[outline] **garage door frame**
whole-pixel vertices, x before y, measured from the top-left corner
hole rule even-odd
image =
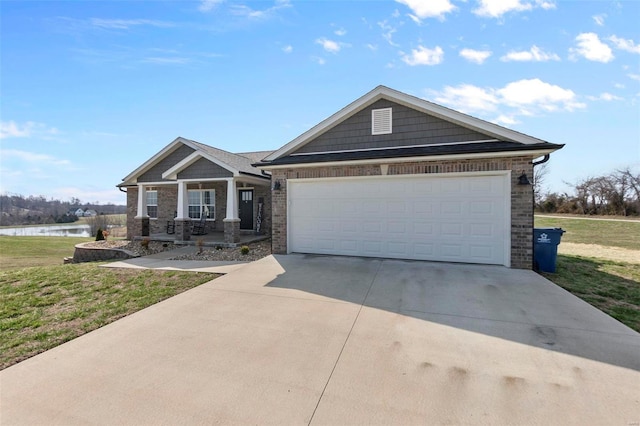
[[[502,231],[504,236],[504,266],[510,267],[511,261],[511,170],[499,170],[497,171],[469,172],[443,173],[417,174],[381,175],[367,176],[350,176],[319,178],[303,178],[287,179],[286,183],[287,187],[286,203],[287,205],[287,253],[292,253],[292,242],[291,207],[291,185],[298,183],[324,182],[353,180],[398,179],[405,179],[409,178],[428,179],[465,177],[499,176],[504,179],[504,217],[505,219]]]

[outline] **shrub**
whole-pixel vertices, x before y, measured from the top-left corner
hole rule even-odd
[[[242,246],[240,251],[241,251],[242,256],[243,255],[247,255],[248,254],[250,250],[248,246],[244,245],[246,246]]]
[[[103,230],[100,228],[99,227],[96,233],[96,237],[95,241],[98,241],[105,240],[105,238],[103,234]]]
[[[149,248],[150,240],[149,238],[145,238],[141,240],[141,245],[144,249],[148,249]]]

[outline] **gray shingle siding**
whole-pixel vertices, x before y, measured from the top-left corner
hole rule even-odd
[[[195,151],[186,145],[182,145],[159,161],[158,163],[138,177],[137,182],[158,182],[163,181],[162,174]]]
[[[178,179],[200,179],[209,178],[232,177],[234,173],[206,159],[201,158],[177,175]]]
[[[382,99],[357,113],[343,122],[332,128],[301,148],[294,153],[304,153],[392,147],[474,141],[492,139],[491,137],[393,102]],[[371,109],[393,108],[392,119],[392,134],[376,135],[371,135]]]

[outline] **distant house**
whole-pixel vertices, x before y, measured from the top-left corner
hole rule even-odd
[[[83,209],[81,208],[79,208],[72,213],[79,217],[84,217],[85,215],[85,213]]]
[[[98,214],[95,210],[89,209],[88,209],[84,211],[84,217],[94,217],[98,215]]]

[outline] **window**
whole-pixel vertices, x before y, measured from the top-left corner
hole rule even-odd
[[[188,190],[188,213],[190,218],[195,219],[200,219],[203,212],[204,212],[206,218],[215,219],[215,190]]]
[[[158,195],[157,190],[153,189],[146,191],[147,211],[147,215],[151,218],[158,218]]]
[[[383,109],[376,109],[372,110],[372,135],[387,134],[392,133],[392,108],[385,108]]]

